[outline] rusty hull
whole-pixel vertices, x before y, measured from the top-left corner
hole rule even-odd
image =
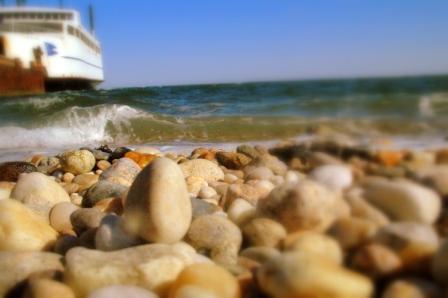
[[[23,68],[22,63],[17,59],[10,59],[0,56],[0,96],[7,96],[30,95],[45,93],[45,79],[46,73],[43,67],[34,63],[27,69]]]

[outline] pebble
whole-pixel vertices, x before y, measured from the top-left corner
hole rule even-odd
[[[242,243],[242,235],[240,229],[228,219],[217,215],[205,215],[195,219],[191,224],[187,236],[187,242],[189,243],[198,250],[205,250],[210,251],[210,256],[212,260],[219,264],[228,265],[236,263],[238,254]]]
[[[381,227],[389,224],[390,220],[384,213],[384,212],[374,206],[361,196],[355,195],[351,195],[347,194],[345,197],[346,201],[349,205],[351,210],[351,216],[359,218],[367,219],[375,223],[379,227]]]
[[[209,199],[217,197],[218,195],[215,189],[209,186],[202,186],[198,194],[198,197],[202,199]]]
[[[95,208],[81,208],[71,213],[70,218],[73,227],[75,232],[80,235],[85,231],[92,228],[96,228],[100,226],[101,221],[105,215],[99,209]]]
[[[255,206],[259,200],[267,196],[270,192],[265,189],[261,189],[248,184],[233,184],[228,187],[224,201],[226,206],[229,206],[235,199],[240,198],[244,199],[250,203]]]
[[[58,254],[47,252],[13,252],[0,250],[0,297],[6,297],[6,294],[15,286],[19,283],[27,279],[29,275],[36,272],[53,270],[62,271],[64,267],[61,262],[62,256]]]
[[[70,202],[70,198],[66,191],[56,182],[42,173],[35,172],[33,173],[22,174],[19,178],[17,183],[11,193],[11,197],[19,201],[28,207],[48,221],[49,219],[49,213],[52,207],[58,203],[63,202]]]
[[[338,195],[330,191],[325,187],[316,182],[309,180],[305,180],[297,184],[284,184],[274,189],[266,199],[260,200],[257,206],[257,213],[263,216],[269,217],[279,221],[289,232],[306,229],[320,231],[324,231],[328,229],[337,217],[335,208],[337,205]]]
[[[274,298],[291,297],[302,297],[325,298],[329,297],[338,298],[367,298],[372,296],[373,292],[373,285],[371,280],[355,272],[344,268],[335,263],[311,254],[307,254],[302,252],[290,252],[271,259],[266,262],[261,266],[256,275],[258,283],[264,292]]]
[[[425,262],[433,255],[434,255],[439,247],[439,239],[433,227],[426,225],[413,222],[396,222],[380,229],[374,239],[376,243],[382,244],[394,250],[400,257],[404,266],[415,267]]]
[[[304,179],[305,177],[305,175],[297,171],[288,170],[285,175],[285,177],[284,179],[286,183],[295,184]]]
[[[373,278],[379,278],[396,273],[402,268],[402,262],[400,258],[394,251],[387,247],[383,245],[375,243],[371,243],[364,246],[357,250],[354,254],[351,259],[351,266],[358,271],[362,272],[367,275]]]
[[[448,240],[444,240],[444,241],[432,259],[432,265],[431,263],[432,273],[433,277],[438,281],[446,286],[448,286]]]
[[[203,297],[226,298],[240,298],[240,288],[238,282],[235,277],[226,270],[221,267],[214,264],[204,263],[200,264],[194,264],[187,267],[179,274],[171,289],[168,298],[184,298],[184,292],[186,287],[190,288],[188,297]],[[211,294],[208,296],[200,296],[204,292]],[[199,295],[195,294],[197,291]]]
[[[99,181],[99,176],[98,176],[94,174],[85,173],[87,174],[82,174],[75,177],[72,181],[74,183],[78,184],[79,186],[79,192],[80,192],[89,188]]]
[[[426,184],[438,192],[442,196],[448,196],[448,165],[440,165],[436,166],[428,167],[419,169],[415,174],[422,183]]]
[[[383,293],[382,292],[381,298],[432,298],[443,297],[442,290],[435,284],[425,280],[415,278],[411,279],[399,279],[395,280],[388,285]]]
[[[69,287],[63,283],[49,279],[45,278],[32,278],[27,284],[24,295],[25,298],[75,298],[74,294],[70,287]]]
[[[265,167],[259,167],[249,166],[244,169],[245,175],[245,179],[248,180],[268,180],[274,176],[274,173],[269,168]]]
[[[51,174],[55,171],[59,169],[61,167],[60,160],[59,158],[55,157],[46,157],[41,160],[40,161],[38,165],[38,171],[45,174]]]
[[[345,189],[352,185],[353,181],[353,175],[351,169],[344,165],[338,165],[335,164],[331,165],[326,165],[320,166],[314,169],[309,175],[311,179],[321,183],[326,186],[330,189],[336,191],[340,191]]]
[[[100,170],[104,171],[108,169],[111,165],[111,163],[106,160],[99,160],[97,163],[97,168]]]
[[[63,181],[67,183],[71,183],[75,177],[75,175],[69,172],[67,172],[63,175],[62,180]]]
[[[212,182],[224,179],[224,173],[220,167],[216,164],[208,160],[204,159],[195,159],[193,160],[188,160],[180,164],[180,167],[185,177],[192,176],[200,177],[209,183]]]
[[[100,180],[94,185],[89,188],[82,203],[84,207],[91,207],[101,200],[108,198],[124,198],[129,188],[130,187],[105,180]]]
[[[100,200],[92,207],[99,209],[101,212],[106,213],[114,213],[117,215],[122,215],[123,211],[123,203],[121,198],[108,198]]]
[[[162,154],[160,150],[154,147],[146,146],[143,146],[136,148],[135,151],[136,152],[144,154],[149,154],[154,155],[161,156]]]
[[[60,161],[62,168],[65,172],[69,172],[75,175],[77,175],[90,172],[94,167],[96,162],[94,155],[90,151],[86,150],[78,150],[74,151],[68,151],[63,153],[60,157]]]
[[[14,188],[15,184],[16,183],[10,182],[0,181],[0,200],[5,199],[9,199],[13,188]]]
[[[255,218],[244,226],[242,230],[243,232],[244,238],[250,246],[260,246],[277,247],[282,240],[286,237],[287,233],[284,227],[279,223],[271,219],[267,218]]]
[[[249,164],[252,160],[253,159],[244,154],[236,152],[232,152],[218,151],[215,156],[216,156],[217,161],[222,165],[228,169],[233,169],[238,170],[243,168]]]
[[[100,176],[100,180],[106,180],[113,183],[122,185],[128,187],[130,186],[140,171],[141,169],[139,165],[132,160],[128,158],[120,158],[120,159],[103,172]]]
[[[276,257],[280,255],[280,251],[272,247],[261,246],[263,247],[252,246],[245,249],[240,252],[240,256],[248,258],[257,262],[261,264],[274,257]]]
[[[154,292],[160,295],[166,293],[169,288],[183,269],[194,262],[196,254],[193,248],[183,243],[175,244],[153,244],[141,245],[110,252],[105,252],[78,247],[73,248],[67,252],[65,258],[66,264],[64,276],[66,283],[74,290],[76,295],[82,297],[86,296],[96,290],[112,284],[131,285],[141,287]]]
[[[87,298],[114,298],[118,297],[135,298],[156,298],[160,297],[153,292],[139,287],[128,285],[112,285],[102,288],[98,289],[89,294]]]
[[[283,247],[285,251],[294,251],[306,253],[315,255],[321,258],[325,258],[338,264],[342,264],[343,260],[344,254],[340,245],[335,239],[324,234],[319,233],[311,231],[301,231],[289,234],[288,234],[283,241]]]
[[[191,198],[192,212],[192,217],[193,221],[194,219],[204,215],[211,214],[212,214],[221,210],[221,208],[214,204],[209,203],[204,200],[198,199],[193,197]]]
[[[439,216],[441,211],[441,198],[432,190],[412,182],[405,180],[400,180],[392,181],[380,178],[368,179],[364,182],[365,196],[372,204],[382,210],[394,220],[399,221],[413,221],[428,224],[433,224]]]
[[[345,217],[337,220],[332,226],[328,232],[329,235],[333,237],[339,242],[343,249],[351,249],[359,246],[369,241],[374,237],[378,230],[378,226],[373,222],[367,219],[362,218],[350,217]]]
[[[21,203],[15,200],[10,199],[0,200],[0,250],[13,251],[37,251],[47,249],[53,245],[56,240],[58,234],[48,223],[48,222]]]
[[[235,183],[239,178],[233,174],[228,173],[227,172],[224,176],[223,180],[227,183]]]
[[[15,182],[16,182],[19,177],[21,173],[27,173],[36,172],[37,170],[36,166],[30,163],[26,162],[8,162],[4,163],[0,163],[0,181]]]
[[[70,202],[62,202],[57,204],[51,209],[49,219],[50,217],[50,224],[57,232],[64,233],[69,232],[73,230],[73,227],[71,222],[70,217],[72,213],[79,209],[79,207],[75,205]]]
[[[256,216],[256,208],[246,200],[239,198],[237,199],[236,199],[232,202],[227,210],[228,218],[234,223],[238,226],[241,227],[246,223]]]
[[[186,180],[188,192],[194,196],[198,196],[199,191],[204,187],[208,186],[208,184],[205,180],[204,178],[196,176],[190,176],[186,178]]]
[[[239,145],[236,149],[237,152],[240,153],[244,154],[253,159],[255,159],[259,157],[261,153],[258,150],[251,146],[246,144],[242,144],[244,145]]]
[[[142,168],[146,167],[149,164],[158,156],[151,154],[145,154],[133,151],[132,151],[125,153],[125,157],[133,160],[134,161]]]
[[[129,191],[124,207],[123,216],[126,228],[130,232],[137,235],[150,242],[167,243],[172,243],[178,241],[184,237],[190,225],[192,217],[192,208],[183,174],[178,165],[170,159],[160,157],[155,159],[150,165],[144,168],[136,178]]]
[[[123,227],[123,223],[121,217],[111,214],[104,217],[101,221],[100,225],[96,231],[95,238],[95,248],[99,250],[106,251],[110,251],[117,250],[137,245],[141,243],[141,241],[139,238],[129,234],[125,231]]]

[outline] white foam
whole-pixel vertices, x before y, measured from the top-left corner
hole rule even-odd
[[[150,117],[152,115],[125,105],[100,105],[92,107],[72,107],[60,112],[46,120],[44,124],[34,128],[28,128],[13,126],[0,127],[0,148],[59,148],[77,145],[86,145],[116,141],[118,135],[122,142],[129,142],[132,135],[132,128],[129,120],[140,117]],[[114,136],[111,135],[110,128],[112,125],[114,129]],[[124,133],[120,136],[120,130]]]

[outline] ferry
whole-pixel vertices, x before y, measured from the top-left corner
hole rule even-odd
[[[90,30],[85,29],[82,24],[79,13],[74,10],[59,8],[36,8],[20,6],[16,7],[0,7],[0,95],[13,95],[32,94],[65,90],[93,89],[104,80],[101,47],[99,42],[94,33],[93,16],[93,9],[89,6],[90,18]]]

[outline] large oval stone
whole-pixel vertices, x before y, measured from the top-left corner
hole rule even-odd
[[[94,168],[96,161],[95,157],[90,151],[86,150],[78,150],[74,151],[68,151],[63,153],[60,157],[61,166],[65,172],[69,172],[77,175],[89,172]]]
[[[123,215],[125,228],[132,233],[136,234],[150,242],[171,243],[178,241],[187,233],[192,217],[192,208],[183,174],[178,165],[170,159],[164,158],[157,158],[151,164],[141,171],[130,188],[126,201]]]
[[[441,211],[441,199],[435,191],[412,182],[405,180],[390,181],[382,178],[371,178],[366,180],[364,185],[365,193],[365,197],[374,205],[383,211],[393,219],[399,221],[413,221],[428,224],[433,224],[437,219]]]
[[[0,250],[15,251],[38,251],[49,247],[55,242],[58,234],[46,221],[22,204],[21,203],[11,199],[0,200]]]
[[[181,271],[187,266],[193,263],[197,255],[194,249],[190,246],[184,243],[177,243],[172,245],[164,244],[150,244],[132,247],[112,252],[105,252],[78,247],[73,248],[68,251],[65,257],[66,262],[65,281],[75,292],[80,297],[84,297],[95,290],[115,284],[118,285],[133,285],[157,292],[158,294],[165,293]]]
[[[21,174],[17,183],[11,193],[11,198],[18,200],[44,218],[48,221],[51,208],[58,203],[63,202],[70,202],[70,198],[66,191],[56,182],[42,173],[34,172],[35,173]]]

